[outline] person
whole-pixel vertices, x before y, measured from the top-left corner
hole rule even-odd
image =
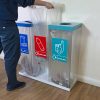
[[[1,53],[3,49],[4,55],[5,68],[6,72],[8,81],[7,84],[7,90],[10,91],[17,89],[22,88],[24,87],[26,83],[25,82],[21,82],[17,80],[16,69],[18,62],[18,61],[20,57],[20,43],[19,32],[17,26],[15,22],[17,20],[18,16],[18,6],[27,7],[25,6],[38,5],[45,6],[49,9],[53,8],[53,5],[49,2],[38,0],[0,0],[0,53]]]

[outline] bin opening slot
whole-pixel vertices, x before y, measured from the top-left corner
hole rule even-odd
[[[64,23],[60,23],[60,25],[73,25],[70,23],[65,23],[67,22]]]

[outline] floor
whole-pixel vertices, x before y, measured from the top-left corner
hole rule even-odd
[[[19,75],[18,74],[18,79],[22,81],[25,81],[27,84],[25,88],[13,91],[14,92],[10,92],[6,91],[6,85],[7,79],[5,73],[5,71],[3,65],[3,61],[0,60],[0,100],[100,100],[100,88],[98,87],[97,87],[87,84],[79,82],[77,82],[73,89],[69,92],[53,87],[46,84],[40,83],[42,82],[35,81],[25,77],[23,77]]]

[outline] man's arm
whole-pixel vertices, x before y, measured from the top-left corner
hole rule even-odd
[[[55,7],[50,3],[45,1],[39,0],[35,0],[34,5],[38,5],[48,7],[46,8],[51,9]]]
[[[52,4],[48,2],[40,0],[17,0],[17,2],[19,5],[20,6],[24,7],[34,5],[38,5],[47,7],[49,9],[54,8]]]
[[[34,5],[35,1],[36,0],[16,0],[16,1],[19,7],[20,6],[25,7]]]

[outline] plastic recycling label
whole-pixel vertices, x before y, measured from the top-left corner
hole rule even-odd
[[[21,53],[25,53],[28,54],[29,53],[28,44],[28,36],[25,34],[20,34],[20,47]]]
[[[69,45],[68,40],[63,39],[59,38],[52,38],[52,59],[55,60],[63,62],[67,62],[68,56],[68,49]]]
[[[35,50],[35,55],[40,57],[47,58],[47,51],[46,48],[47,50],[46,43],[46,37],[44,36],[34,36]]]

